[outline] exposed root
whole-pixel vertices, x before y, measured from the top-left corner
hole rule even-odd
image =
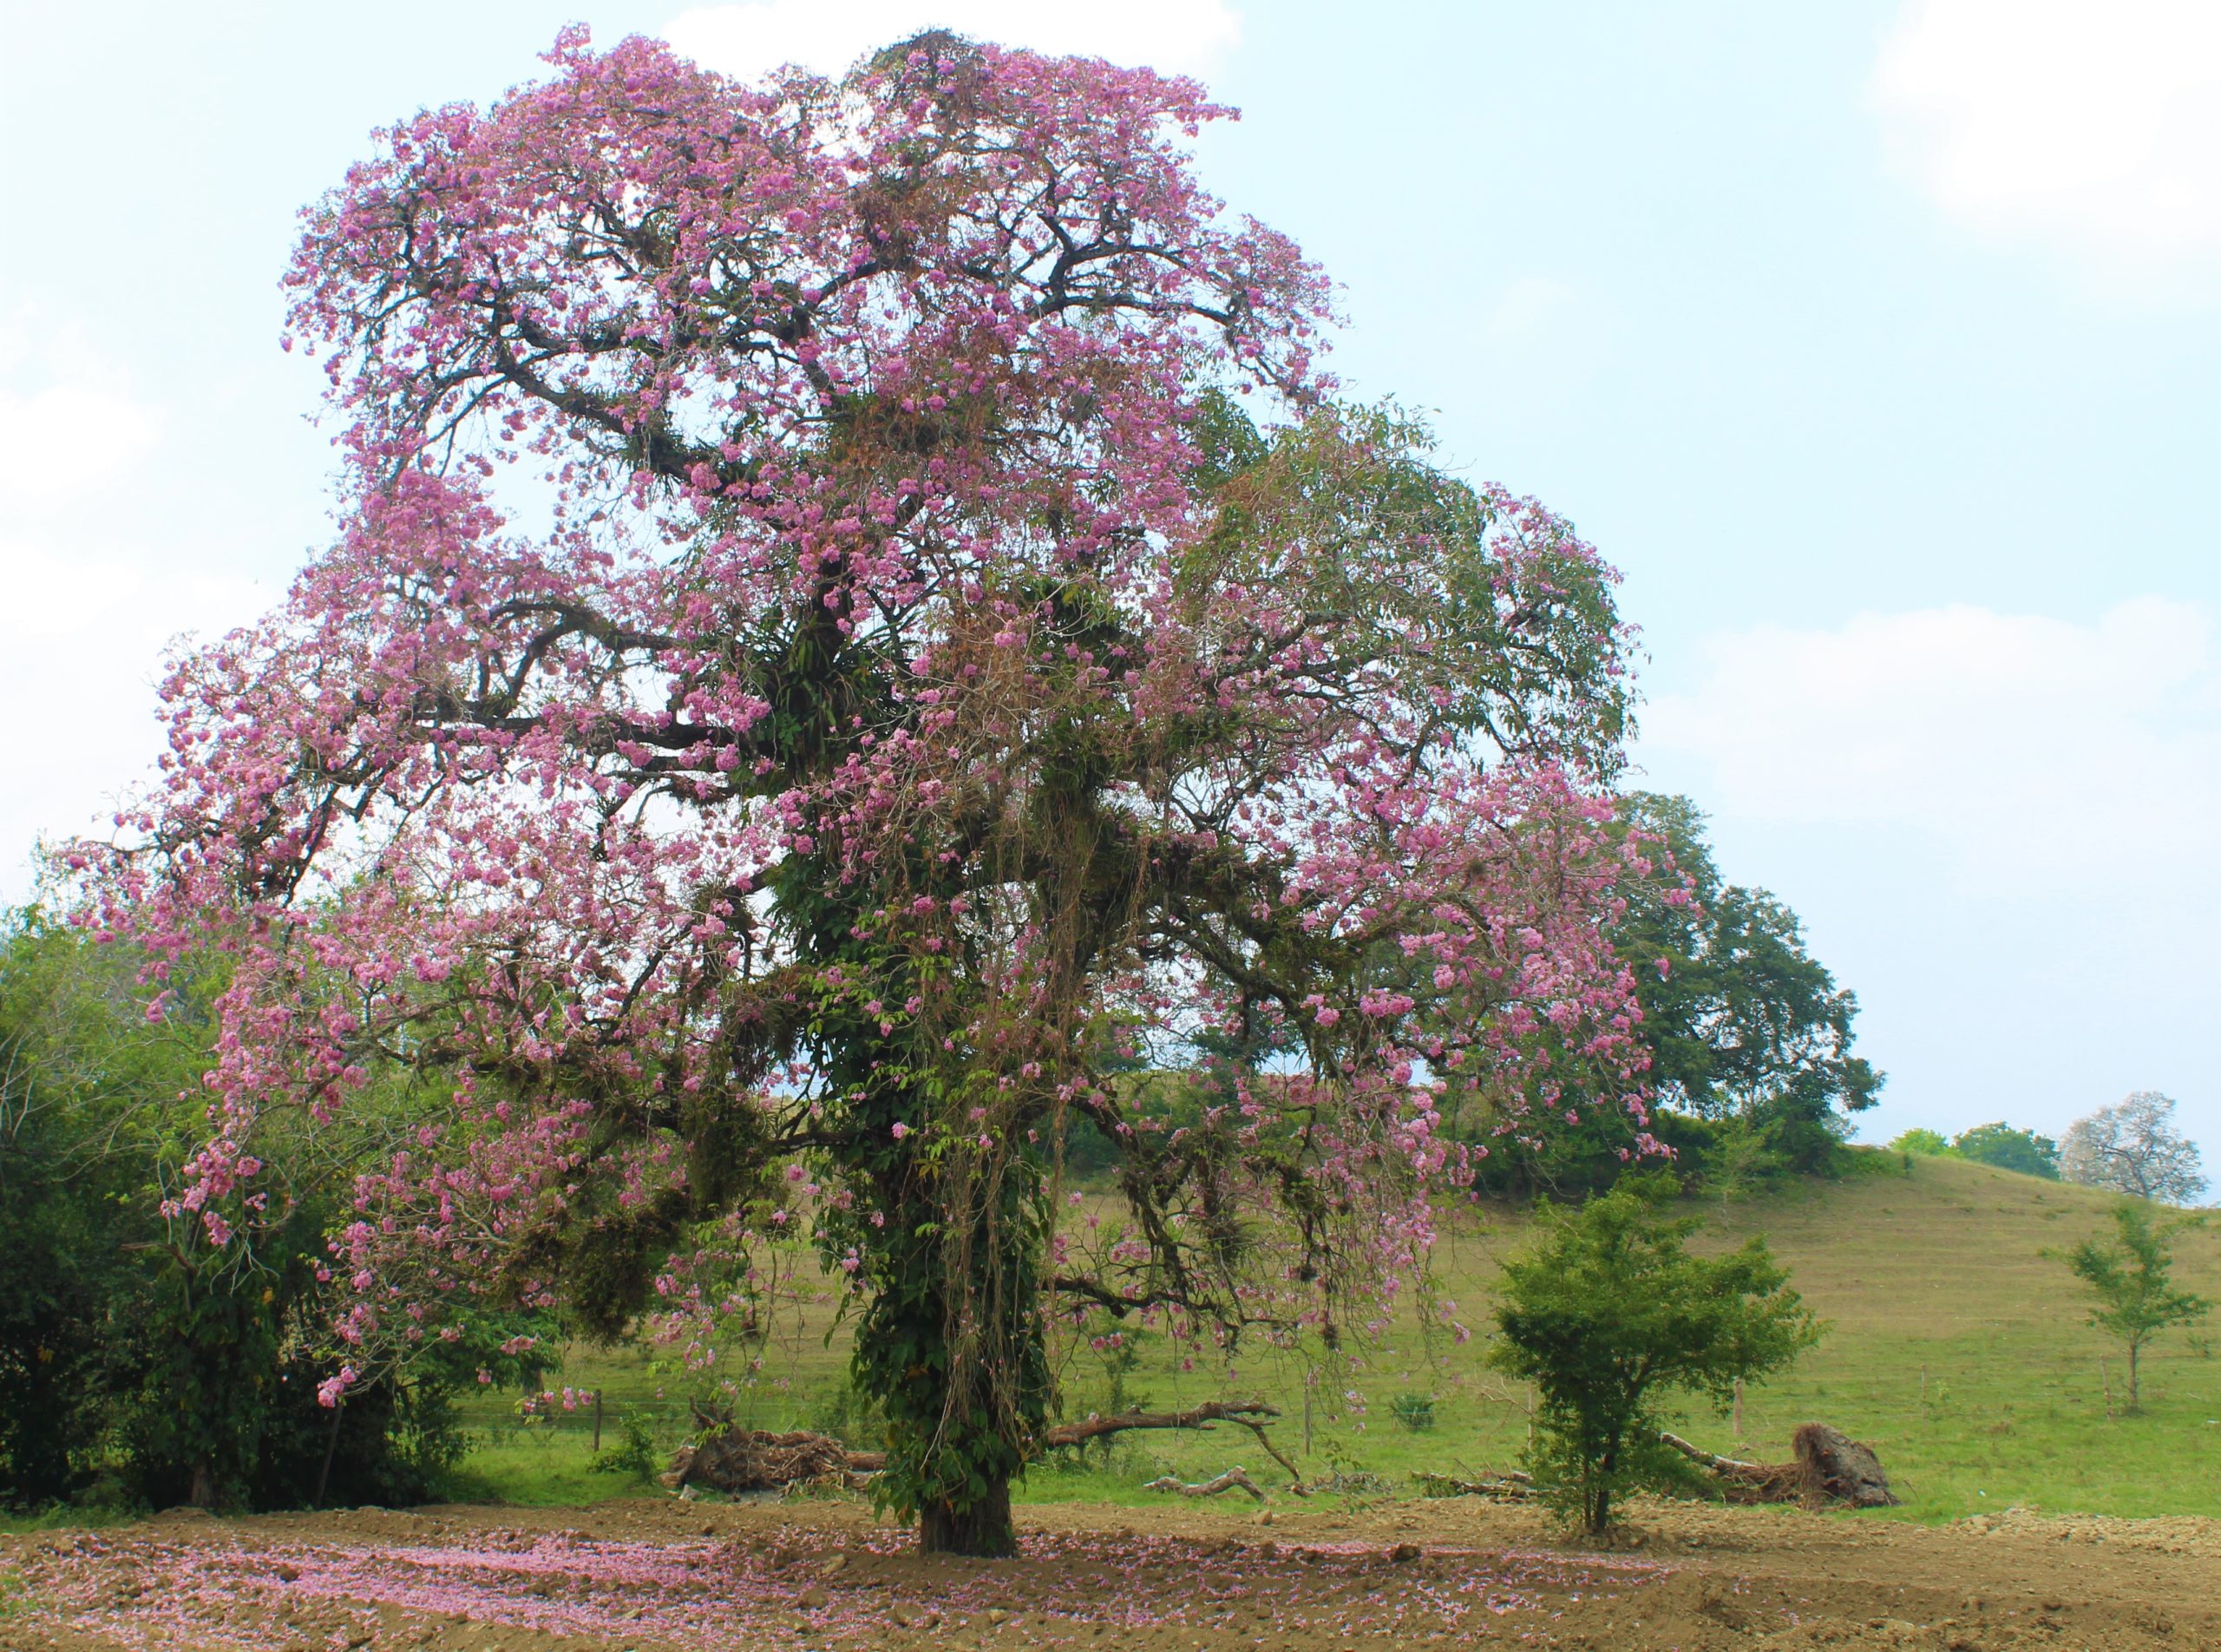
[[[801,1485],[842,1485],[859,1490],[885,1466],[885,1453],[852,1450],[835,1438],[803,1430],[778,1433],[735,1428],[726,1413],[697,1405],[696,1421],[701,1434],[696,1443],[679,1448],[661,1483],[676,1492],[693,1485],[728,1492],[783,1489]],[[1309,1495],[1293,1464],[1279,1451],[1264,1430],[1280,1413],[1276,1407],[1259,1401],[1210,1401],[1182,1412],[1133,1412],[1096,1416],[1045,1429],[1037,1442],[1039,1450],[1071,1446],[1130,1430],[1205,1430],[1223,1420],[1248,1428],[1291,1477],[1296,1495]]]
[[[1735,1503],[1798,1503],[1811,1508],[1840,1503],[1857,1507],[1891,1506],[1897,1503],[1872,1449],[1825,1425],[1814,1423],[1800,1426],[1792,1439],[1797,1460],[1778,1465],[1746,1462],[1711,1453],[1670,1432],[1661,1432],[1661,1440],[1717,1475],[1726,1499]]]

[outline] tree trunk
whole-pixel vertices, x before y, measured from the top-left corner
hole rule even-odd
[[[1008,1478],[992,1482],[986,1494],[960,1509],[948,1502],[929,1504],[920,1511],[921,1552],[927,1555],[946,1555],[986,1558],[1013,1558],[1018,1551]]]
[[[1610,1513],[1611,1494],[1608,1487],[1601,1485],[1593,1489],[1587,1500],[1588,1505],[1584,1511],[1586,1533],[1592,1537],[1603,1537],[1608,1530]]]
[[[1609,1522],[1613,1478],[1615,1472],[1618,1450],[1616,1445],[1602,1453],[1591,1472],[1591,1482],[1583,1498],[1586,1532],[1592,1537],[1602,1537],[1606,1533]]]
[[[323,1458],[311,1506],[318,1509],[324,1508],[331,1469],[336,1454],[345,1396],[340,1395],[335,1401],[326,1450]]]
[[[1026,1161],[1016,1157],[990,1173],[976,1170],[971,1188],[953,1187],[946,1170],[930,1178],[908,1164],[886,1183],[888,1222],[875,1235],[875,1294],[858,1319],[852,1368],[857,1387],[881,1402],[887,1422],[883,1496],[898,1514],[917,1516],[921,1553],[999,1557],[1017,1553],[1010,1507],[1010,1485],[1024,1472],[1027,1450],[1044,1431],[1050,1382],[1041,1308],[1038,1241],[1049,1221],[1038,1178]]]
[[[2128,1391],[2127,1409],[2132,1414],[2140,1411],[2139,1377],[2139,1347],[2133,1340],[2128,1345]]]

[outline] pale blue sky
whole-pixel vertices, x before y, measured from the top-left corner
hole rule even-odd
[[[0,892],[23,892],[33,835],[75,829],[151,759],[154,655],[170,631],[235,623],[272,599],[324,521],[314,377],[275,347],[292,213],[364,152],[368,128],[431,102],[488,96],[529,75],[561,22],[583,16],[599,38],[663,31],[724,67],[789,53],[829,59],[928,22],[1197,69],[1247,117],[1208,139],[1202,164],[1218,193],[1294,234],[1346,285],[1339,367],[1358,390],[1433,410],[1453,460],[1565,510],[1627,573],[1625,609],[1646,631],[1647,774],[1712,809],[1724,869],[1785,895],[1865,1008],[1862,1045],[1891,1079],[1868,1137],[2003,1118],[2053,1130],[2135,1087],[2166,1089],[2221,1156],[2221,1062],[2214,1052],[2221,885],[2211,847],[2221,783],[2221,8],[2175,0],[1837,0],[1832,3],[1443,4],[1137,0],[1117,10],[994,0],[786,0],[697,10],[637,3],[9,4],[0,71]]]

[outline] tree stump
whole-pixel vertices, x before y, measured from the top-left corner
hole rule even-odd
[[[1812,1423],[1798,1427],[1792,1439],[1801,1479],[1802,1499],[1809,1507],[1838,1501],[1857,1507],[1895,1506],[1900,1502],[1890,1491],[1886,1475],[1872,1449],[1823,1424]]]

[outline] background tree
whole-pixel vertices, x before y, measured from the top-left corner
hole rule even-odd
[[[2050,1180],[2061,1180],[2057,1144],[2029,1130],[2013,1128],[2001,1121],[1972,1127],[1953,1137],[1951,1145],[1959,1157]]]
[[[1663,1172],[1632,1174],[1571,1212],[1540,1206],[1541,1231],[1525,1251],[1506,1262],[1496,1321],[1502,1335],[1488,1350],[1491,1365],[1536,1386],[1535,1472],[1537,1481],[1592,1536],[1607,1529],[1615,1501],[1629,1490],[1683,1485],[1688,1464],[1658,1439],[1670,1395],[1696,1393],[1726,1407],[1739,1380],[1749,1382],[1786,1366],[1822,1333],[1758,1237],[1720,1257],[1693,1256],[1684,1243],[1701,1222],[1666,1214],[1676,1184]]]
[[[1627,856],[1607,834],[1626,690],[1610,570],[1539,506],[1442,476],[1410,420],[1333,403],[1310,361],[1328,289],[1291,245],[1198,192],[1184,145],[1218,111],[1189,82],[921,36],[831,82],[798,72],[741,86],[638,39],[600,55],[567,32],[545,84],[406,122],[313,213],[292,272],[294,338],[324,353],[348,469],[340,533],[269,620],[178,663],[163,782],[115,847],[82,846],[94,922],[168,956],[216,946],[232,965],[213,1084],[224,1119],[181,1202],[222,1233],[252,1220],[258,1140],[287,1118],[327,1130],[383,1072],[408,1071],[416,1113],[344,1236],[358,1378],[408,1346],[409,1305],[475,1288],[614,1334],[644,1306],[714,1311],[766,1234],[808,1229],[856,1295],[855,1378],[888,1418],[887,1499],[938,1550],[1010,1552],[1009,1491],[1048,1406],[1045,1314],[1142,1316],[1183,1340],[1340,1335],[1350,1303],[1410,1266],[1430,1231],[1424,1184],[1446,1164],[1439,1109],[1484,1093],[1502,1125],[1641,1109],[1630,992],[1607,934]],[[1126,1216],[1092,1246],[1054,1232],[1055,1150],[1076,1116],[1116,1149]],[[1176,1125],[1110,1081],[1138,1059],[1176,1066],[1207,1037],[1225,1041],[1209,1107]]]
[[[1644,1011],[1642,1038],[1652,1056],[1651,1075],[1661,1105],[1746,1126],[1788,1168],[1808,1171],[1826,1168],[1848,1128],[1848,1118],[1874,1105],[1884,1078],[1851,1051],[1857,998],[1806,952],[1799,921],[1787,906],[1763,889],[1726,883],[1716,868],[1701,811],[1687,797],[1636,792],[1622,799],[1623,826],[1662,848],[1661,875],[1628,889],[1629,912],[1616,933],[1617,951],[1636,980]]]
[[[2139,1092],[2072,1124],[2060,1143],[2059,1172],[2065,1180],[2170,1204],[2191,1204],[2206,1187],[2198,1147],[2173,1127],[2176,1102],[2159,1092]]]
[[[2122,1341],[2127,1354],[2129,1375],[2128,1409],[2140,1409],[2139,1361],[2143,1346],[2165,1328],[2197,1322],[2210,1312],[2211,1302],[2172,1284],[2172,1254],[2168,1237],[2187,1223],[2178,1221],[2157,1227],[2143,1205],[2124,1202],[2113,1211],[2117,1235],[2110,1243],[2086,1239],[2066,1257],[2070,1269],[2095,1292],[2100,1304],[2091,1311],[2091,1324]]]

